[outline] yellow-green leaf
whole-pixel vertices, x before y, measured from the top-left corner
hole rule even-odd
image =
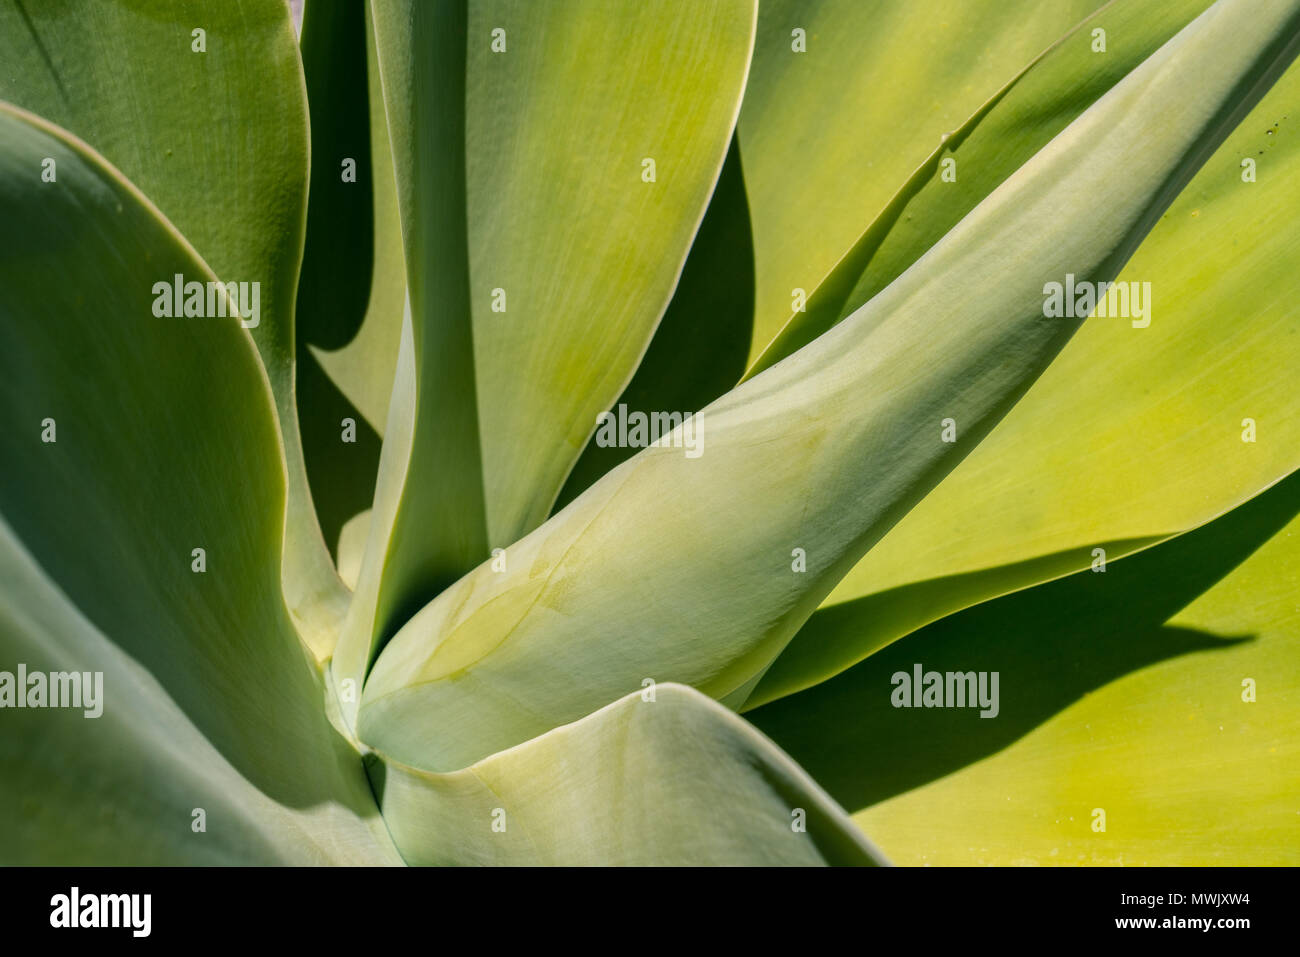
[[[636,0],[616,0],[595,17],[584,3],[461,2],[377,3],[375,16],[410,281],[414,378],[409,409],[391,409],[375,507],[354,603],[334,666],[341,680],[362,678],[375,652],[414,611],[471,568],[543,521],[602,412],[628,382],[664,311],[720,170],[734,126],[753,38],[754,0],[648,6]],[[393,444],[397,420],[410,423]]]
[[[757,288],[751,362],[761,354],[790,317],[793,289],[815,290],[913,172],[939,144],[1037,55],[1100,5],[1103,0],[1004,0],[998,3],[921,3],[911,0],[766,0],[761,4],[753,67],[738,128],[753,220]]]
[[[1070,273],[1095,281],[1112,279],[1179,189],[1294,57],[1300,1],[1268,6],[1226,1],[1204,13],[1077,119],[882,293],[819,339],[702,410],[699,428],[683,426],[605,476],[548,523],[454,585],[410,620],[381,654],[363,691],[358,736],[399,761],[435,770],[452,770],[577,718],[649,679],[687,683],[728,704],[740,705],[796,630],[850,567],[989,432],[1083,321],[1043,316],[1043,282]],[[962,423],[957,442],[943,441],[945,417]]]
[[[786,749],[868,828],[895,860],[912,864],[1295,865],[1300,824],[1294,805],[1300,752],[1293,730],[1300,675],[1295,663],[1300,642],[1300,478],[1297,474],[1211,524],[1113,564],[1104,574],[1089,571],[986,603],[921,629],[822,685],[751,711],[747,716]],[[999,672],[999,714],[987,720],[970,708],[894,708],[892,675],[920,663],[927,672]]]
[[[761,682],[749,704],[756,705],[823,680],[911,630],[963,607],[1123,555],[1216,518],[1300,466],[1300,418],[1294,415],[1291,371],[1300,366],[1300,271],[1294,269],[1300,229],[1291,213],[1300,201],[1300,71],[1293,67],[1219,148],[1140,246],[1118,281],[1151,283],[1151,325],[1140,329],[1124,318],[1092,318],[989,438],[848,574]],[[1243,180],[1247,158],[1257,166],[1256,182]]]

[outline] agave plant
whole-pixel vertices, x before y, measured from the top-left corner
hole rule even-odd
[[[1299,0],[935,0],[680,0],[308,0],[299,35],[285,0],[1,0],[0,5],[0,400],[5,476],[0,504],[0,849],[8,863],[1172,863],[1300,861],[1295,810],[1300,485],[1293,374],[1300,357],[1300,206]]]

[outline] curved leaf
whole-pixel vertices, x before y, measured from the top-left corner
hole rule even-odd
[[[723,169],[667,310],[631,381],[609,409],[616,416],[619,408],[648,415],[667,410],[694,413],[734,387],[743,374],[753,320],[753,256],[748,207],[738,146],[734,137]],[[604,474],[636,452],[635,448],[599,444],[593,435],[569,476],[553,510],[559,511]]]
[[[911,0],[766,0],[761,4],[753,67],[738,128],[753,218],[757,288],[751,363],[763,352],[791,315],[792,289],[815,290],[912,173],[941,141],[1016,75],[1023,65],[1099,6],[1104,0],[1068,0],[1052,3],[1022,0],[989,4],[946,4],[940,8]],[[796,52],[795,29],[804,31],[805,52]]]
[[[753,0],[674,5],[672,12],[630,0],[606,4],[598,18],[583,3],[445,3],[377,3],[375,17],[408,264],[416,380],[413,410],[390,413],[411,422],[405,455],[385,455],[375,509],[354,605],[334,667],[343,680],[360,680],[377,650],[408,616],[499,547],[505,547],[543,520],[601,413],[626,385],[666,306],[724,159],[752,46]],[[654,182],[644,181],[646,157],[655,161]]]
[[[276,397],[289,474],[289,511],[286,531],[284,588],[304,638],[319,656],[327,653],[346,605],[346,591],[335,574],[317,524],[302,460],[294,396],[294,304],[302,243],[307,183],[307,112],[297,46],[287,7],[281,0],[250,0],[238,4],[209,0],[188,5],[183,13],[166,0],[113,3],[79,0],[35,4],[10,0],[0,5],[0,97],[44,117],[90,143],[158,205],[225,282],[260,282],[259,315],[252,331]],[[204,30],[200,53],[195,30]]]
[[[1300,679],[1295,663],[1300,632],[1300,519],[1300,472],[1219,520],[1095,573],[1089,571],[989,602],[928,626],[817,687],[753,711],[747,716],[796,757],[901,860],[944,865],[1035,863],[1116,865],[1295,864],[1299,826],[1293,800],[1300,749],[1292,732]],[[895,709],[890,703],[892,672],[911,671],[918,661],[928,670],[998,670],[1000,713],[989,721],[966,709]]]
[[[285,507],[285,471],[269,383],[249,333],[233,318],[156,317],[154,285],[179,273],[206,282],[215,278],[193,250],[137,190],[82,142],[28,113],[0,107],[0,257],[0,324],[7,347],[0,352],[0,456],[8,464],[0,492],[0,514],[52,584],[89,624],[73,622],[61,603],[44,617],[38,599],[9,599],[5,642],[62,642],[37,659],[78,664],[83,654],[106,665],[105,709],[114,716],[94,738],[140,767],[141,723],[179,711],[233,769],[271,802],[299,812],[298,823],[376,817],[357,754],[326,719],[324,684],[296,635],[279,584]],[[5,752],[34,774],[60,773],[36,738]],[[175,704],[150,689],[138,707],[121,697],[155,680]],[[178,725],[174,738],[159,730],[154,738],[178,746],[194,736]],[[41,182],[45,159],[54,160],[57,181]],[[26,559],[9,558],[23,575],[36,578]],[[43,833],[61,822],[50,816],[31,825]],[[157,801],[179,801],[179,791],[166,790]],[[150,800],[139,797],[122,807],[147,808]],[[104,649],[91,628],[121,650]],[[148,761],[150,774],[161,770],[161,757]],[[149,847],[168,854],[169,838]],[[4,776],[8,788],[24,779]],[[358,820],[350,830],[370,833]]]
[[[368,3],[363,0],[327,0],[309,5],[301,41],[304,70],[312,113],[312,180],[302,274],[298,292],[298,411],[303,437],[304,455],[322,531],[335,554],[340,578],[354,586],[365,528],[343,537],[343,528],[372,505],[382,436],[395,369],[406,290],[405,268],[389,139]]]
[[[986,441],[848,574],[755,690],[750,707],[821,681],[898,637],[959,608],[1091,566],[1100,547],[1108,561],[1214,519],[1300,466],[1300,420],[1294,414],[1290,371],[1300,365],[1300,274],[1294,268],[1300,229],[1290,212],[1300,203],[1300,140],[1290,116],[1300,117],[1300,71],[1291,68],[1209,160],[1133,256],[1118,281],[1151,282],[1152,321],[1146,329],[1121,319],[1092,319]],[[1243,182],[1244,158],[1258,161],[1257,182]],[[1245,418],[1257,423],[1256,442],[1243,442]]]
[[[703,410],[701,456],[687,458],[685,426],[612,471],[544,526],[505,552],[506,566],[482,565],[415,616],[383,651],[363,691],[358,737],[400,761],[437,770],[455,769],[583,715],[648,678],[689,684],[729,704],[739,705],[797,629],[853,563],[980,441],[1062,347],[1082,320],[1043,318],[1043,283],[1068,272],[1097,281],[1112,278],[1189,177],[1295,55],[1300,2],[1258,8],[1228,1],[1199,17],[1051,142],[885,291],[819,339]],[[958,442],[941,440],[946,416],[963,423]]]
[[[432,774],[372,757],[369,766],[390,829],[408,864],[611,865],[879,865],[886,861],[810,778],[743,720],[688,687],[666,684],[624,697],[581,720],[453,773]]]
[[[373,808],[367,821],[343,802],[299,809],[276,802],[248,781],[205,738],[151,675],[90,625],[42,573],[0,519],[0,569],[7,587],[0,601],[0,652],[7,672],[21,662],[29,672],[100,673],[99,716],[86,717],[94,708],[5,710],[0,746],[0,852],[6,865],[108,865],[389,864],[401,862]],[[364,783],[354,773],[342,793],[358,801]],[[300,774],[304,770],[287,755],[282,775]]]
[[[1211,0],[1113,0],[1046,50],[954,131],[947,135],[809,297],[804,311],[795,313],[745,373],[748,378],[807,344],[882,290],[1069,123],[1210,5]],[[1105,53],[1097,52],[1093,32],[1103,28],[1108,37]]]

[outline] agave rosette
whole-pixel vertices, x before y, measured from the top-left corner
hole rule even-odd
[[[1288,374],[1298,363],[1299,0],[1088,0],[967,3],[746,0],[672,3],[490,0],[307,1],[300,39],[285,2],[62,2],[0,5],[0,403],[6,474],[0,506],[0,846],[8,863],[1296,863],[1296,653],[1300,427]],[[102,678],[101,714],[59,705],[71,674]],[[34,697],[28,675],[62,675]]]

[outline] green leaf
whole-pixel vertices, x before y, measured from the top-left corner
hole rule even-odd
[[[368,3],[363,0],[313,2],[305,15],[301,44],[312,122],[312,179],[302,273],[298,293],[298,407],[306,464],[322,532],[335,554],[340,576],[354,586],[368,512],[374,496],[381,441],[395,369],[406,291],[405,265],[387,126]],[[349,418],[351,435],[344,441]]]
[[[372,756],[368,763],[390,830],[409,864],[615,866],[704,865],[879,865],[885,859],[813,781],[743,720],[687,686],[665,684],[628,695],[581,720],[456,772],[436,775]]]
[[[1211,0],[1117,0],[1082,22],[1038,58],[942,141],[810,296],[805,311],[795,313],[745,374],[748,378],[799,349],[878,294],[1070,122],[1209,6]],[[1105,29],[1108,39],[1105,54],[1095,51],[1095,29]]]
[[[542,522],[603,409],[627,386],[668,304],[726,158],[749,65],[756,15],[754,0],[715,0],[707,5],[684,0],[662,7],[626,0],[603,4],[599,17],[581,0],[542,5],[506,0],[474,4],[470,17],[469,186],[477,375],[489,542],[504,547]],[[490,31],[500,26],[516,43],[506,55],[489,52]],[[506,289],[508,313],[490,311],[493,288]],[[655,160],[655,182],[644,183],[646,158]]]
[[[352,146],[359,153],[368,151],[369,163],[358,168],[357,187],[369,186],[373,245],[369,274],[369,296],[360,326],[345,343],[340,341],[352,327],[332,328],[333,322],[321,329],[304,316],[303,338],[320,365],[377,434],[382,435],[385,428],[406,295],[405,263],[392,156],[369,4],[365,4],[365,36],[347,35],[349,56],[355,56],[353,45],[359,40],[365,41],[368,132],[368,148]],[[321,227],[329,242],[339,241],[325,219]],[[333,91],[325,98],[324,110],[335,109]],[[332,307],[322,304],[319,315],[329,318]],[[352,22],[334,23],[335,30],[348,29]],[[349,144],[355,143],[353,128],[349,125]],[[336,180],[340,171],[336,165],[331,171]],[[323,69],[334,70],[333,59]],[[348,268],[349,274],[357,267],[355,260]]]
[[[700,457],[686,457],[684,428],[610,472],[552,520],[505,552],[506,571],[482,565],[418,613],[385,648],[364,688],[359,738],[403,762],[436,770],[455,769],[579,717],[650,678],[689,684],[728,704],[739,705],[792,635],[850,567],[981,440],[1051,360],[1082,321],[1043,317],[1043,282],[1070,273],[1095,281],[1112,279],[1181,187],[1294,56],[1300,1],[1261,9],[1239,2],[1216,4],[1053,140],[885,291],[819,339],[703,410]],[[957,442],[940,440],[945,416],[962,423]]]
[[[754,269],[749,213],[737,141],[734,137],[708,209],[693,243],[673,297],[632,380],[609,410],[617,416],[619,407],[646,415],[665,410],[696,412],[734,387],[742,376],[752,332],[754,297]],[[569,503],[605,473],[635,453],[636,448],[598,445],[592,437],[570,474],[556,504],[555,511]]]
[[[896,191],[938,145],[1019,73],[1023,65],[1103,3],[1099,0],[944,4],[942,9],[912,0],[763,0],[753,65],[738,129],[752,209],[757,280],[755,323],[749,361],[757,359],[791,316],[792,289],[814,291],[887,205]],[[806,53],[793,52],[795,28],[805,31]]]
[[[748,717],[799,760],[900,861],[951,865],[1025,863],[1175,865],[1297,864],[1294,794],[1300,747],[1292,732],[1300,675],[1294,665],[1300,631],[1296,570],[1300,566],[1299,473],[1209,525],[1111,565],[1103,575],[1087,571],[966,610],[909,636],[828,682],[749,713]],[[896,709],[890,705],[891,674],[920,662],[927,671],[999,671],[999,716],[984,721],[969,709]],[[1105,832],[1092,830],[1096,808],[1105,811]],[[1247,677],[1255,682],[1255,702],[1243,700]]]
[[[300,45],[307,96],[311,114],[311,188],[307,210],[306,237],[297,301],[299,340],[333,350],[345,345],[357,335],[371,298],[374,272],[376,206],[373,183],[377,168],[371,157],[372,133],[388,135],[382,113],[371,123],[368,51],[372,43],[367,22],[367,4],[358,0],[318,2],[305,11]]]
[[[211,744],[150,674],[84,619],[26,554],[5,523],[0,520],[0,566],[7,588],[0,602],[0,655],[11,676],[21,662],[29,673],[78,673],[78,689],[91,687],[82,675],[102,673],[96,718],[85,716],[96,708],[7,709],[0,744],[0,852],[6,865],[115,865],[381,864],[401,862],[373,807],[365,820],[347,804],[364,807],[364,782],[355,772],[337,780],[340,800],[298,808],[271,797],[250,782]],[[314,773],[287,752],[278,773],[287,782],[293,774]],[[252,742],[259,729],[249,721]]]
[[[200,282],[214,281],[210,270],[146,198],[85,144],[29,113],[0,107],[0,286],[0,456],[7,464],[0,509],[9,529],[4,561],[16,578],[3,612],[5,650],[32,654],[31,665],[105,671],[105,718],[85,719],[78,746],[106,748],[79,765],[65,716],[51,718],[45,743],[44,712],[20,719],[31,734],[5,735],[5,800],[53,788],[50,808],[3,816],[22,860],[46,846],[58,859],[178,860],[177,830],[192,848],[189,815],[160,819],[150,844],[127,849],[152,809],[207,807],[216,819],[251,787],[264,796],[246,807],[247,821],[213,842],[212,855],[240,850],[312,860],[337,850],[381,857],[375,810],[356,753],[325,717],[325,686],[294,631],[279,584],[286,500],[284,463],[271,390],[249,332],[234,318],[159,318],[153,286],[179,273]],[[171,772],[177,750],[187,755],[154,796],[126,796],[118,788],[139,789],[133,768],[152,781]],[[215,749],[225,763],[196,778],[197,762]],[[96,835],[83,856],[68,841],[85,826]],[[73,813],[82,765],[93,780]],[[260,829],[291,826],[291,832],[254,839],[251,821]],[[308,829],[317,835],[294,854],[288,841]],[[108,832],[113,806],[125,818],[120,836]],[[57,181],[42,182],[46,159],[53,161]],[[97,772],[120,758],[122,766],[100,779]],[[197,734],[209,743],[191,752]],[[168,751],[144,755],[156,742]]]
[[[301,68],[287,5],[280,0],[251,0],[239,4],[210,0],[191,4],[181,20],[168,0],[143,0],[129,4],[76,0],[39,5],[10,0],[0,5],[0,97],[52,121],[90,143],[156,203],[225,282],[260,282],[260,314],[253,333],[276,395],[289,475],[289,516],[285,532],[284,589],[304,637],[318,655],[327,654],[346,606],[346,591],[335,574],[316,521],[302,459],[294,398],[294,299],[301,255],[307,181],[307,116]],[[194,52],[193,30],[203,30],[205,52]]]
[[[1300,365],[1300,327],[1293,304],[1300,298],[1300,274],[1293,268],[1300,230],[1290,213],[1300,202],[1300,141],[1292,114],[1300,118],[1300,69],[1286,74],[1199,172],[1126,266],[1118,281],[1151,282],[1153,308],[1150,327],[1135,329],[1124,319],[1092,319],[994,433],[849,574],[764,678],[749,704],[754,706],[820,681],[918,627],[971,604],[1091,566],[1100,547],[1109,561],[1222,515],[1300,465],[1300,419],[1291,414],[1290,371]],[[1242,181],[1244,158],[1258,161],[1258,182]],[[1257,442],[1242,442],[1244,418],[1257,422]]]
[[[414,408],[389,413],[410,423],[400,454],[384,452],[366,557],[335,668],[341,680],[359,680],[379,647],[409,615],[468,570],[543,521],[601,413],[627,384],[667,304],[728,149],[752,43],[753,0],[675,6],[676,16],[632,0],[618,0],[593,18],[585,3],[477,3],[392,3],[375,5],[375,19],[407,255],[414,356]],[[495,29],[505,30],[505,52],[492,52]],[[655,182],[643,181],[645,157],[655,160]]]

